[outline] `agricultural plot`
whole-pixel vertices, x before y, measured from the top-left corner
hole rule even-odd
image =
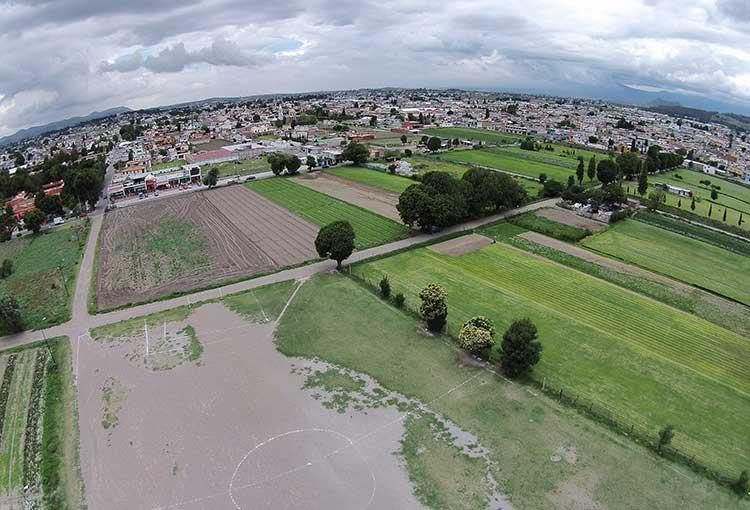
[[[628,220],[617,224],[608,230],[600,233],[584,242],[585,246],[596,251],[648,269],[750,305],[750,258],[679,234],[637,221]]]
[[[589,405],[617,422],[651,438],[668,422],[678,430],[673,444],[700,462],[733,477],[750,462],[750,449],[743,439],[750,414],[750,345],[745,338],[701,319],[584,274],[499,244],[495,244],[458,257],[442,256],[424,248],[355,266],[354,273],[370,282],[378,282],[384,273],[389,276],[394,292],[404,292],[409,308],[418,309],[418,291],[429,283],[436,282],[448,289],[449,332],[456,336],[461,323],[474,315],[483,315],[492,319],[499,331],[505,330],[513,320],[528,317],[536,324],[544,350],[541,363],[534,370],[535,379]]]
[[[79,264],[86,242],[89,228],[87,221],[83,220],[78,222],[44,231],[35,236],[29,235],[0,244],[0,260],[9,259],[13,264],[13,270],[10,276],[0,281],[0,293],[11,295],[18,301],[25,329],[38,329],[70,320],[72,296],[75,290]],[[8,334],[1,330],[0,334]]]
[[[296,183],[289,179],[276,178],[258,181],[246,184],[248,188],[254,191],[312,223],[319,226],[323,226],[338,220],[348,220],[352,225],[356,234],[356,247],[360,249],[386,243],[405,237],[408,232],[408,227],[357,206],[339,200]]]
[[[379,188],[399,194],[412,185],[417,183],[414,180],[400,176],[391,174],[387,172],[358,166],[344,166],[340,167],[335,167],[324,170],[325,173],[377,188]]]
[[[576,242],[590,235],[594,229],[601,230],[606,225],[579,216],[567,210],[556,208],[546,208],[529,212],[511,218],[509,222],[521,227],[550,236],[556,239],[572,242]]]
[[[401,414],[410,404],[383,390],[374,381],[320,362],[286,357],[278,352],[272,339],[280,313],[295,295],[297,282],[287,281],[189,308],[185,307],[91,330],[91,338],[80,343],[78,378],[82,465],[88,508],[125,509],[142,508],[229,509],[244,508],[421,508],[412,490],[407,473],[397,455],[403,431]],[[357,402],[340,391],[341,384],[368,393]],[[188,328],[195,348],[185,349],[179,345],[179,335]]]
[[[725,206],[738,211],[742,211],[746,214],[750,214],[750,188],[720,178],[689,170],[682,169],[660,174],[649,176],[649,181],[653,183],[666,183],[678,187],[691,189],[700,201],[714,201],[714,213],[722,212],[722,208],[715,205]],[[712,186],[715,186],[719,197],[715,200],[710,199]],[[689,199],[683,200],[683,204],[689,206]]]
[[[564,167],[522,158],[509,154],[491,150],[468,150],[464,151],[453,151],[449,153],[442,154],[440,158],[450,161],[455,161],[493,168],[526,176],[537,179],[542,172],[549,178],[565,183],[570,175],[575,175],[574,169]]]
[[[49,339],[50,352],[44,344],[0,354],[0,452],[0,506],[10,510],[24,508],[24,499],[35,508],[51,509],[64,508],[79,508],[82,494],[78,471],[76,418],[71,377],[71,357],[67,338]]]
[[[292,178],[294,182],[316,191],[362,208],[398,222],[402,222],[397,208],[399,193],[388,191],[384,189],[323,172],[315,172]]]
[[[321,360],[373,377],[386,389],[423,403],[421,407],[437,415],[462,430],[480,445],[470,461],[442,439],[419,412],[406,418],[402,452],[415,492],[422,502],[432,508],[605,509],[635,508],[732,509],[745,507],[735,496],[677,465],[673,465],[546,398],[477,367],[474,361],[457,353],[450,339],[425,334],[412,316],[394,308],[358,283],[340,276],[320,275],[303,284],[276,331],[277,347],[287,355]],[[339,388],[340,401],[353,400],[359,392],[354,384],[326,378]],[[455,292],[450,295],[455,302],[477,295],[461,296]],[[497,481],[497,487],[487,486],[488,478]],[[488,292],[482,302],[497,297]],[[368,428],[360,432],[369,438]]]
[[[481,129],[457,127],[446,127],[444,128],[429,128],[421,131],[422,135],[434,136],[453,139],[458,138],[462,140],[472,140],[479,141],[490,144],[511,144],[526,138],[523,136],[500,132]]]
[[[270,166],[264,157],[259,159],[249,159],[241,161],[230,161],[217,164],[205,165],[202,169],[203,175],[207,175],[212,168],[218,169],[220,179],[222,177],[238,175],[242,176],[247,175],[254,174],[266,171],[270,171]]]
[[[96,287],[97,305],[100,311],[212,285],[221,282],[269,271],[315,258],[314,241],[318,228],[241,185],[202,192],[196,192],[155,202],[114,210],[106,215],[103,226]]]

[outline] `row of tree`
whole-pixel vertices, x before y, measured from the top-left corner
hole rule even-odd
[[[418,226],[425,231],[433,227],[442,228],[482,214],[519,206],[526,200],[526,190],[508,174],[475,167],[470,169],[459,179],[449,173],[436,171],[426,173],[422,178],[420,183],[410,186],[400,195],[397,208],[403,222],[410,226]]]

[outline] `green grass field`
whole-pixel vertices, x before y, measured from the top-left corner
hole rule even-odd
[[[750,258],[683,235],[640,222],[628,220],[617,224],[605,231],[598,233],[584,243],[586,247],[623,260],[750,305]]]
[[[405,237],[408,232],[408,227],[376,214],[297,184],[288,179],[280,178],[272,178],[249,183],[245,185],[294,213],[319,226],[324,226],[334,221],[347,220],[352,224],[356,234],[356,247],[360,249],[386,243]]]
[[[530,151],[522,149],[519,147],[503,147],[492,150],[501,153],[506,153],[518,157],[575,169],[578,164],[578,157],[582,156],[587,169],[590,158],[594,156],[597,161],[608,157],[606,154],[589,151],[584,149],[574,148],[556,144],[544,144],[545,146],[550,145],[554,148],[554,151],[541,150],[539,151]]]
[[[452,151],[448,153],[441,154],[441,159],[461,162],[494,168],[523,175],[537,179],[541,173],[545,173],[548,179],[553,179],[566,184],[569,175],[575,175],[574,169],[531,160],[492,150],[467,150],[463,151]],[[589,181],[585,179],[584,184]]]
[[[479,141],[490,144],[511,144],[527,138],[523,136],[500,132],[482,129],[455,127],[446,127],[442,128],[430,128],[420,131],[423,135],[454,139],[455,138]]]
[[[648,177],[650,183],[667,183],[679,187],[691,189],[696,197],[702,201],[714,201],[714,212],[721,211],[723,207],[717,208],[717,204],[739,211],[743,211],[746,215],[750,214],[750,188],[715,177],[686,169],[681,169]],[[710,181],[711,185],[720,186],[717,190],[718,196],[717,200],[711,200],[711,187],[699,181]],[[683,204],[689,206],[689,198],[687,202],[683,199]]]
[[[561,240],[569,242],[576,242],[591,234],[590,230],[560,223],[538,215],[533,210],[511,218],[510,217],[509,222],[525,229],[530,230]]]
[[[556,508],[633,508],[666,509],[745,508],[745,504],[725,489],[659,457],[551,400],[475,367],[458,362],[451,340],[422,334],[413,317],[388,305],[364,287],[342,276],[318,276],[304,283],[275,332],[278,349],[286,355],[320,359],[372,376],[381,386],[422,402],[432,410],[478,438],[481,445],[489,450],[490,472],[499,483],[499,491],[509,497],[514,508],[533,510]],[[472,463],[454,449],[438,444],[436,433],[419,425],[422,420],[406,419],[401,453],[418,497],[433,508],[488,508],[487,502],[478,501],[483,494],[481,457]],[[566,446],[575,448],[577,461],[553,463],[549,458]],[[502,309],[504,304],[492,290],[480,300]],[[466,300],[453,288],[451,302]],[[476,297],[482,289],[475,288],[468,297]],[[737,447],[746,450],[747,444],[740,441]]]
[[[244,176],[270,170],[270,166],[265,158],[258,159],[252,159],[244,160],[240,162],[230,161],[217,164],[205,165],[202,169],[203,175],[207,175],[211,168],[217,168],[219,171],[219,177],[223,177],[237,175]]]
[[[440,160],[433,157],[427,157],[415,156],[413,157],[404,158],[404,160],[410,163],[414,171],[420,175],[432,171],[439,171],[449,173],[457,178],[461,178],[465,172],[469,169],[469,166]]]
[[[25,488],[31,501],[40,500],[45,504],[38,508],[81,508],[83,497],[79,470],[77,417],[72,379],[70,347],[67,337],[51,338],[49,343],[54,359],[53,363],[46,345],[39,342],[35,344],[0,352],[0,374],[2,381],[0,396],[0,473],[0,497],[17,497]]]
[[[88,234],[88,223],[80,219],[79,244],[74,224],[70,224],[43,231],[36,236],[28,235],[0,244],[0,261],[9,258],[13,263],[13,272],[8,278],[0,280],[0,293],[12,295],[18,301],[25,329],[36,329],[62,323],[70,319],[72,298],[75,288],[79,265]]]
[[[332,175],[390,191],[400,193],[410,186],[418,183],[411,179],[397,175],[393,175],[385,171],[356,166],[343,166],[329,168],[323,171]]]
[[[168,168],[179,167],[188,163],[183,159],[179,159],[177,160],[154,164],[151,166],[152,170],[158,170]]]
[[[513,320],[528,317],[537,325],[544,350],[541,363],[534,369],[535,378],[593,405],[616,420],[652,436],[668,422],[676,427],[675,446],[700,461],[733,476],[750,463],[750,447],[746,441],[746,425],[750,417],[750,344],[745,338],[706,321],[571,269],[542,260],[499,243],[459,257],[442,256],[425,248],[355,266],[354,273],[372,283],[388,273],[394,292],[404,292],[409,308],[418,309],[418,291],[429,283],[438,282],[448,291],[449,332],[456,337],[462,322],[475,315],[484,315],[494,320],[499,331],[504,331]]]

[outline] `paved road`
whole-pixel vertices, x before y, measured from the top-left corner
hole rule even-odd
[[[92,222],[91,229],[76,285],[71,320],[63,324],[38,331],[29,331],[0,338],[0,348],[4,349],[40,340],[45,333],[47,337],[66,335],[73,339],[86,334],[92,328],[173,308],[248,290],[272,283],[293,279],[307,278],[321,272],[332,271],[335,267],[335,261],[326,260],[295,268],[283,270],[272,274],[227,285],[214,289],[197,292],[177,298],[136,306],[130,308],[94,315],[88,313],[87,305],[98,237],[104,216],[100,207],[90,217]],[[347,262],[356,262],[419,244],[439,236],[470,230],[492,222],[531,210],[553,206],[558,199],[549,199],[508,211],[447,228],[438,234],[421,234],[405,239],[354,253]]]

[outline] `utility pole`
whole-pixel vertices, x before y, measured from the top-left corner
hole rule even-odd
[[[69,294],[67,287],[62,265],[58,265],[58,270],[59,270],[66,296],[68,298],[70,297]]]
[[[49,354],[51,358],[54,368],[57,369],[57,364],[52,350],[49,341],[47,337],[44,328],[42,331],[43,339],[47,348]],[[42,317],[42,322],[46,322],[46,317]]]

